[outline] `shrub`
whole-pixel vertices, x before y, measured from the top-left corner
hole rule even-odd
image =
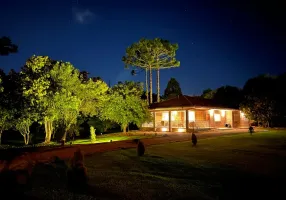
[[[254,129],[251,125],[249,128],[250,135],[251,133],[251,136],[253,132],[254,134]]]
[[[133,139],[133,142],[137,144],[138,144],[139,140],[140,139]]]
[[[197,137],[193,132],[192,135],[192,140],[193,146],[196,146],[197,142]]]
[[[67,171],[67,183],[68,189],[74,192],[84,192],[88,189],[88,185],[87,180],[88,182],[87,174],[87,170],[84,164],[84,156],[81,150],[79,148],[74,154],[73,158],[70,161],[70,165]]]
[[[137,155],[139,156],[143,156],[145,152],[145,147],[142,141],[138,141],[137,148]]]
[[[9,169],[10,165],[10,163],[6,161],[3,162],[4,166],[0,173],[0,191],[2,196],[11,198],[16,197],[21,197],[24,193],[32,188],[32,182],[31,175],[33,171],[34,167],[34,164],[30,159],[27,161],[28,165],[23,169],[14,169],[16,170]]]
[[[93,126],[90,126],[90,138],[92,143],[95,143],[96,139],[96,135],[95,130]]]

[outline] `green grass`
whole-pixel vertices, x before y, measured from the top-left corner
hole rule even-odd
[[[191,142],[182,142],[150,146],[146,148],[146,155],[139,157],[136,156],[136,149],[131,149],[115,151],[92,155],[85,158],[86,167],[87,167],[91,185],[97,193],[98,199],[208,199],[252,199],[266,198],[271,194],[271,199],[275,199],[280,193],[284,195],[284,186],[286,162],[286,131],[268,131],[270,132],[256,133],[252,136],[245,134],[227,136],[198,140],[198,147],[192,147]],[[63,187],[64,183],[60,183],[56,177],[51,181],[52,174],[44,173],[37,176],[38,182],[36,187],[48,188]],[[40,180],[51,180],[47,183]]]
[[[118,141],[131,140],[135,139],[152,138],[156,136],[152,135],[134,135],[130,135],[130,136],[120,133],[111,133],[113,134],[97,135],[95,144],[96,143],[103,143],[110,142],[111,139],[114,143],[114,141]],[[73,142],[73,144],[91,144],[91,143],[90,139],[78,139]]]

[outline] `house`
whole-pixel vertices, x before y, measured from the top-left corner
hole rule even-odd
[[[229,108],[220,105],[214,101],[210,99],[205,99],[200,97],[196,97],[184,95],[180,95],[176,97],[165,101],[157,103],[151,104],[149,108],[152,114],[153,118],[152,122],[142,124],[142,129],[148,131],[184,132],[188,132],[194,130],[198,130],[218,128],[248,128],[250,123],[250,122],[238,108]]]

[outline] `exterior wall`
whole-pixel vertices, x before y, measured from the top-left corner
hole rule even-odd
[[[250,120],[245,117],[244,114],[239,111],[233,111],[233,127],[236,128],[248,128],[250,123]]]
[[[233,118],[233,128],[239,128],[240,124],[240,112],[238,111],[234,111],[232,112]]]
[[[240,123],[239,128],[249,128],[250,122],[250,120],[246,118],[244,114],[241,112],[240,115]]]

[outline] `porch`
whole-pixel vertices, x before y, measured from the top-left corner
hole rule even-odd
[[[240,111],[236,110],[209,109],[192,109],[186,108],[188,109],[164,110],[151,110],[152,115],[153,117],[153,121],[149,123],[142,124],[142,130],[150,131],[163,132],[184,132],[201,131],[213,129],[223,129],[238,128],[241,123],[241,119],[240,121],[242,115]],[[244,123],[247,124],[248,127],[248,123]]]

